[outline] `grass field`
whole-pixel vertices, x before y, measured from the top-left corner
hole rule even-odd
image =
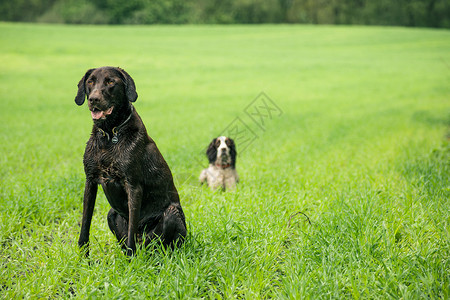
[[[0,106],[0,298],[158,299],[235,298],[328,299],[355,298],[450,299],[450,151],[449,144],[450,104],[450,31],[441,30],[370,27],[296,26],[121,26],[113,27],[14,24],[0,23]],[[133,76],[139,96],[135,106],[171,168],[181,197],[188,224],[189,236],[183,247],[174,251],[140,249],[131,262],[123,255],[107,225],[106,216],[109,206],[101,190],[98,195],[91,232],[91,261],[81,257],[76,244],[80,228],[84,179],[82,157],[92,124],[87,106],[75,106],[76,85],[87,69],[104,65],[121,66]],[[211,139],[222,133],[232,135],[238,142],[238,172],[242,180],[235,193],[214,193],[197,185],[197,176],[207,164],[203,151]]]

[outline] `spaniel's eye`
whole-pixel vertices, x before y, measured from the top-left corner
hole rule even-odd
[[[94,83],[94,81],[92,80],[88,80],[87,83],[89,85],[93,85]]]
[[[114,83],[114,81],[112,80],[107,80],[106,84],[109,86],[113,85]]]

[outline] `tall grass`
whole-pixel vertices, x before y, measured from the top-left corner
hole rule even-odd
[[[0,23],[0,92],[2,96],[0,115],[0,295],[4,298],[215,298],[295,298],[397,298],[412,299],[450,297],[450,253],[449,112],[450,32],[441,30],[367,27],[289,26],[67,26]],[[99,191],[91,233],[91,259],[82,258],[76,245],[81,217],[84,178],[82,156],[92,123],[87,108],[75,106],[76,84],[88,68],[104,65],[121,66],[134,77],[139,97],[135,105],[148,129],[172,169],[187,218],[189,235],[183,247],[174,251],[143,249],[130,261],[123,255],[105,221],[109,206],[103,194]],[[238,144],[238,169],[241,181],[235,193],[215,193],[197,185],[196,178],[207,163],[203,151],[211,139],[224,131],[237,117],[253,133],[251,144]],[[266,118],[262,128],[246,113],[246,109],[262,91],[281,111]]]

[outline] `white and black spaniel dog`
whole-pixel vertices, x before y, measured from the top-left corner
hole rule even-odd
[[[209,160],[209,167],[202,171],[199,178],[201,185],[206,181],[209,187],[213,190],[215,190],[220,187],[224,190],[234,190],[239,179],[235,166],[236,164],[236,155],[237,155],[235,143],[232,139],[224,136],[220,136],[212,140],[207,149],[206,154]]]

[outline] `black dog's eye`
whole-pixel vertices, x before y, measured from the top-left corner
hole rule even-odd
[[[94,83],[94,81],[92,80],[88,80],[87,83],[89,85],[93,85]]]
[[[107,80],[106,83],[106,85],[110,86],[114,84],[115,82],[112,80]]]

